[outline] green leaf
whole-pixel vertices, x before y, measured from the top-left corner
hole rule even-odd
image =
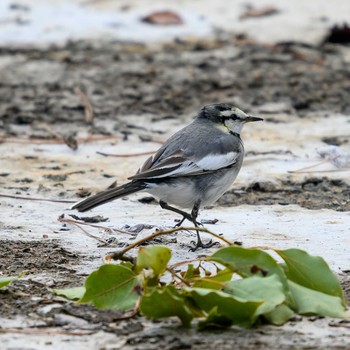
[[[236,272],[243,277],[256,276],[269,276],[275,274],[279,277],[284,287],[287,298],[289,303],[293,304],[287,281],[286,275],[281,267],[269,254],[263,251],[255,249],[251,249],[235,246],[221,248],[211,256],[208,260],[216,261]]]
[[[243,327],[250,327],[254,322],[255,318],[254,316],[257,309],[262,303],[253,301],[247,301],[226,293],[219,291],[215,291],[211,289],[197,288],[185,288],[185,295],[195,304],[201,309],[209,314],[212,313],[212,318],[207,322],[213,323],[213,310],[215,310],[215,319],[220,319],[225,320],[225,324],[227,323],[227,319],[231,320],[232,324],[239,325]],[[201,324],[204,326],[205,322]]]
[[[263,315],[266,320],[275,325],[282,325],[288,321],[294,314],[294,311],[285,304],[280,304],[282,305],[278,305],[275,309],[270,312]]]
[[[162,246],[158,246],[154,245],[149,247],[140,247],[137,258],[136,269],[138,272],[145,268],[149,268],[152,269],[155,275],[158,276],[164,272],[171,257],[171,251],[169,248]]]
[[[218,307],[214,307],[209,313],[206,319],[202,321],[198,322],[198,330],[202,330],[210,328],[227,328],[231,326],[233,322],[232,321],[229,317],[223,315],[218,313],[217,308]]]
[[[275,250],[284,260],[287,267],[285,270],[288,279],[307,288],[333,296],[338,296],[344,301],[343,291],[335,274],[331,270],[323,258],[316,256],[311,256],[305,251],[297,249],[289,249],[285,250]]]
[[[209,288],[215,290],[223,289],[224,285],[223,286],[224,282],[230,281],[232,278],[233,272],[229,269],[224,269],[219,271],[216,275],[207,277],[204,278],[194,282],[193,287],[198,288]]]
[[[272,275],[268,277],[262,277],[254,276],[239,280],[229,282],[224,290],[226,292],[243,300],[250,301],[263,302],[257,309],[255,313],[256,316],[271,312],[273,310],[279,305],[283,303],[286,299],[284,289],[282,283],[277,275]]]
[[[14,280],[18,278],[17,276],[0,276],[0,288],[2,288],[8,285]]]
[[[200,277],[199,267],[196,268],[195,269],[193,264],[189,264],[187,268],[187,270],[184,276],[182,277],[185,279],[189,279],[195,277]]]
[[[333,296],[310,289],[309,289],[289,280],[288,283],[293,296],[296,303],[296,311],[300,314],[314,314],[322,316],[338,317],[341,318],[346,317],[346,310],[342,303],[342,299],[337,296]]]
[[[133,270],[134,268],[134,264],[129,261],[122,261],[118,264],[121,266],[124,266],[128,268]]]
[[[220,249],[207,259],[218,262],[244,277],[255,276],[269,276],[276,273],[281,279],[282,283],[286,284],[286,277],[282,269],[272,257],[267,253],[260,250],[243,248],[243,247],[232,246]]]
[[[140,306],[140,311],[144,316],[155,319],[173,316],[179,317],[185,327],[190,327],[193,316],[191,310],[187,305],[185,300],[183,297],[173,286],[170,285],[165,287],[156,287],[151,289],[150,293],[142,296]]]
[[[86,291],[81,301],[82,302],[95,304],[94,305],[99,308],[105,308],[125,310],[134,307],[139,295],[136,293],[135,288],[139,283],[137,276],[130,268],[120,265],[106,264],[108,265],[102,265],[100,268],[89,275],[85,282]]]
[[[80,300],[84,295],[86,291],[85,287],[81,286],[82,287],[77,287],[65,289],[54,289],[52,290],[56,295],[61,296],[67,299],[72,300]]]

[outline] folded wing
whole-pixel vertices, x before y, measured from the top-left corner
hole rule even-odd
[[[154,156],[151,156],[139,170],[137,174],[129,178],[130,180],[145,179],[154,179],[168,177],[174,177],[200,175],[204,173],[214,172],[220,169],[226,168],[236,163],[238,155],[238,153],[234,151],[222,154],[220,153],[211,153],[204,157],[198,158],[194,156],[187,157],[180,151],[178,151],[165,157],[160,160],[156,157],[159,157],[158,151]]]

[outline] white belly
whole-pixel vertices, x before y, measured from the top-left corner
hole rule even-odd
[[[195,192],[195,187],[191,180],[187,178],[182,178],[184,179],[180,181],[176,181],[176,183],[168,185],[167,183],[161,184],[149,184],[147,189],[144,190],[157,197],[161,200],[171,205],[174,205],[183,208],[190,208],[192,209],[197,199]]]
[[[203,175],[199,175],[191,177],[185,177],[174,179],[173,183],[154,184],[149,183],[146,191],[162,200],[170,205],[174,205],[183,208],[193,208],[194,204],[199,200],[201,207],[210,205],[217,201],[230,187],[236,178],[240,168],[232,168],[216,173]]]
[[[207,190],[203,199],[202,198],[201,206],[207,206],[211,205],[217,201],[231,186],[238,175],[239,169],[231,169],[225,173],[220,177],[216,179],[215,180]]]

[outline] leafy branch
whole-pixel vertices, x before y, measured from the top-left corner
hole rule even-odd
[[[215,327],[228,327],[234,325],[249,327],[263,322],[280,325],[288,321],[294,314],[339,317],[347,317],[345,301],[341,287],[335,275],[322,258],[313,256],[299,249],[273,250],[283,262],[279,262],[265,251],[257,248],[245,248],[233,245],[228,241],[206,229],[200,229],[230,244],[230,246],[219,249],[209,257],[169,264],[172,255],[170,248],[157,245],[139,248],[136,258],[124,255],[146,241],[162,234],[169,234],[177,231],[191,228],[180,228],[164,231],[160,231],[127,247],[109,256],[109,260],[120,260],[115,264],[105,264],[88,276],[83,287],[54,291],[58,294],[82,303],[89,303],[101,308],[131,310],[131,315],[138,313],[152,319],[177,316],[185,327],[189,327],[194,319],[199,319],[198,328]]]

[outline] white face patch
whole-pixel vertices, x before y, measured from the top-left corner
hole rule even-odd
[[[233,109],[222,111],[221,110],[220,115],[227,118],[231,117],[232,115],[236,115],[237,117],[241,119],[244,119],[249,116],[244,112],[238,108],[236,107],[231,108]]]
[[[240,133],[244,125],[244,123],[239,120],[226,119],[228,120],[224,120],[224,124],[226,128],[227,128],[229,132]]]
[[[244,112],[238,108],[234,108],[233,111],[240,119],[244,119],[248,117],[248,115]]]
[[[233,113],[234,115],[234,111],[232,110],[224,110],[226,111],[222,111],[221,110],[220,115],[226,117],[230,117]]]

